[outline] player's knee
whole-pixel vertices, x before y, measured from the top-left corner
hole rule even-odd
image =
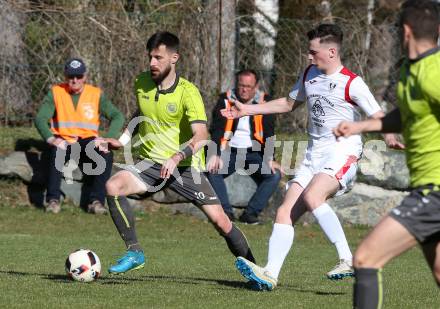
[[[370,262],[369,257],[368,251],[361,247],[359,247],[355,253],[354,257],[353,258],[353,266],[356,268],[369,268],[373,266]]]
[[[120,195],[121,187],[121,185],[117,177],[112,177],[107,181],[105,186],[106,188],[107,195],[115,196]]]
[[[317,198],[316,194],[312,194],[311,192],[307,191],[303,193],[303,201],[307,208],[312,211],[313,210],[319,207],[323,202],[321,199]]]
[[[210,218],[211,222],[219,233],[223,235],[225,235],[230,231],[232,223],[230,221],[226,214],[220,212]]]
[[[107,195],[113,195],[111,196],[115,195],[116,190],[115,186],[114,181],[111,180],[113,179],[109,179],[106,183],[105,186]]]
[[[283,203],[280,206],[277,210],[276,215],[276,222],[278,223],[282,223],[286,220],[290,220],[290,216],[291,208],[289,205]]]

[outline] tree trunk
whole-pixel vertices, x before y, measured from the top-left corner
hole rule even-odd
[[[97,31],[84,31],[86,29],[90,29],[90,23],[94,25],[91,21],[91,15],[95,10],[93,3],[89,0],[79,0],[73,10],[79,13],[74,17],[72,17],[71,24],[81,26],[83,33],[80,37],[81,39],[75,42],[73,47],[70,52],[70,57],[81,57],[85,62],[90,77],[89,82],[100,85],[103,79],[102,72],[100,69],[100,62],[104,62],[102,58],[96,56],[102,56],[96,53],[97,45],[96,47],[97,41],[95,37],[97,35]],[[94,80],[91,80],[92,76]],[[99,29],[98,25],[96,28]]]
[[[236,0],[220,0],[221,8],[221,19],[219,28],[221,32],[221,37],[220,46],[221,56],[219,65],[219,69],[221,73],[219,77],[221,82],[221,90],[222,92],[234,86],[235,78],[235,68],[236,46]]]
[[[279,0],[279,19],[277,25],[278,33],[276,38],[275,53],[274,76],[275,82],[272,84],[270,93],[277,97],[285,97],[292,88],[294,84],[308,64],[307,58],[302,55],[307,55],[308,45],[305,34],[307,30],[311,28],[312,24],[311,20],[303,20],[304,16],[310,17],[309,9],[317,7],[308,3],[303,3],[303,1]],[[302,106],[293,113],[278,114],[276,122],[278,131],[286,133],[300,132],[304,132],[307,124],[307,110]],[[302,19],[297,19],[301,16]]]
[[[368,0],[367,15],[367,29],[365,41],[365,49],[368,51],[370,49],[371,41],[371,28],[373,21],[375,4],[375,0]]]
[[[259,60],[260,68],[262,73],[261,86],[268,90],[272,82],[274,63],[275,49],[275,45],[277,34],[277,28],[274,26],[277,25],[279,14],[279,5],[278,0],[255,0],[256,11],[253,15],[255,22],[254,26],[255,40],[261,45],[260,62]]]
[[[201,89],[207,89],[209,92],[202,93],[205,103],[206,111],[209,117],[211,111],[214,106],[221,87],[221,82],[219,78],[223,72],[220,71],[221,53],[219,42],[220,40],[220,16],[221,8],[218,0],[204,0],[203,19],[199,25],[200,29],[199,42],[200,46],[192,57],[192,61],[189,63],[199,63],[203,69],[198,72],[198,78],[194,81],[199,85]],[[187,57],[191,55],[183,55]]]
[[[2,114],[2,124],[8,124],[9,121],[16,121],[21,122],[27,119],[8,119],[12,113],[24,115],[31,112],[25,108],[31,104],[31,95],[28,70],[28,64],[26,60],[25,47],[23,40],[26,22],[26,15],[20,12],[15,6],[25,6],[28,1],[18,0],[12,4],[5,0],[0,0],[0,40],[2,43],[2,48],[0,48],[0,93],[2,94],[0,100],[0,114]]]

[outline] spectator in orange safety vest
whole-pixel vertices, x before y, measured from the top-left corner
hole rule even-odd
[[[229,199],[225,184],[224,178],[234,173],[240,164],[242,168],[252,170],[251,166],[255,165],[259,167],[250,175],[258,187],[244,211],[239,218],[241,222],[249,224],[259,224],[259,215],[267,205],[270,197],[276,189],[281,178],[280,165],[273,158],[273,143],[266,144],[266,140],[274,135],[274,115],[259,115],[249,116],[238,119],[226,119],[221,115],[220,110],[229,107],[235,99],[248,104],[259,104],[270,99],[268,95],[259,90],[259,76],[254,70],[247,69],[236,73],[236,88],[221,94],[216,105],[213,110],[210,131],[212,140],[217,144],[217,152],[209,158],[207,166],[209,179],[222,204],[224,210],[231,220],[235,220],[235,215]]]
[[[105,204],[105,184],[110,176],[113,160],[112,152],[103,151],[95,146],[95,142],[100,139],[99,135],[100,117],[103,116],[111,121],[106,137],[118,138],[124,123],[124,115],[103,94],[100,88],[87,84],[86,66],[83,60],[79,58],[72,58],[67,61],[64,67],[65,82],[53,86],[44,99],[35,119],[35,125],[42,138],[49,144],[50,148],[46,202],[45,212],[58,213],[61,209],[60,200],[62,171],[65,164],[70,158],[76,162],[86,176],[89,191],[87,211],[91,213],[102,214],[108,213]]]

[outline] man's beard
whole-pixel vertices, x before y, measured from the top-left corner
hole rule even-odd
[[[159,74],[154,76],[152,73],[152,71],[150,71],[151,76],[153,80],[156,84],[160,84],[169,74],[171,70],[171,66],[170,65],[166,67],[163,72],[159,73]]]

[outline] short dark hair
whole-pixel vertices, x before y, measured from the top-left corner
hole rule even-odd
[[[146,46],[147,51],[152,51],[152,50],[157,48],[161,45],[165,45],[166,49],[170,51],[178,53],[179,51],[179,43],[180,45],[179,39],[177,36],[169,32],[165,31],[159,31],[152,35],[148,40]]]
[[[237,83],[239,78],[239,77],[243,75],[253,75],[255,78],[257,84],[259,81],[259,76],[257,72],[255,70],[251,69],[243,69],[236,73],[236,77]]]
[[[439,35],[438,31],[439,29],[439,11],[438,4],[431,0],[409,0],[402,3],[398,24],[401,29],[404,24],[408,25],[411,29],[414,35],[415,39],[427,39],[436,43]]]
[[[307,36],[309,40],[310,41],[316,38],[320,38],[320,43],[335,43],[339,45],[340,46],[342,45],[343,37],[343,33],[340,27],[335,24],[321,24],[316,27],[308,32]]]

